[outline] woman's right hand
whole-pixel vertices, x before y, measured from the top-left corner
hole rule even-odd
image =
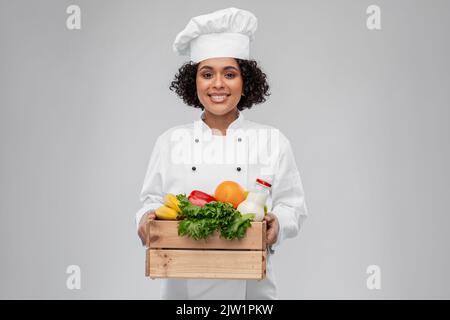
[[[147,224],[149,220],[154,220],[156,217],[155,211],[149,211],[144,214],[141,219],[138,228],[138,234],[142,242],[142,246],[146,244],[147,236]]]

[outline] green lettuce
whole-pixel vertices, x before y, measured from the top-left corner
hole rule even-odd
[[[180,202],[179,207],[181,211],[180,218],[184,220],[179,221],[178,228],[178,234],[181,236],[188,236],[196,240],[205,239],[215,232],[213,231],[218,231],[221,237],[229,240],[236,239],[242,239],[245,235],[247,230],[255,216],[254,214],[247,214],[243,215],[228,203],[212,201],[201,207],[194,205],[190,202],[184,194],[180,194],[176,196]]]

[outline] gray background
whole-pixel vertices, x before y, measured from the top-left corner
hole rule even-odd
[[[281,299],[379,299],[450,298],[449,213],[449,58],[450,1],[210,1],[2,1],[0,7],[0,144],[1,148],[0,205],[0,298],[108,299],[113,298],[159,299],[159,281],[144,278],[144,250],[135,234],[134,214],[140,207],[139,194],[155,137],[168,128],[197,119],[200,110],[186,107],[167,87],[184,59],[173,54],[171,46],[175,36],[193,16],[232,6],[252,11],[260,20],[251,54],[268,74],[272,95],[266,103],[245,112],[246,119],[279,127],[291,140],[302,177],[310,215],[298,237],[285,242],[273,259]],[[381,6],[382,30],[372,32],[366,28],[366,9],[371,3]],[[71,31],[66,28],[66,9],[71,3],[81,6],[82,29]],[[81,290],[68,290],[66,268],[73,264],[81,266]],[[368,290],[366,268],[373,263],[381,268],[381,290]]]

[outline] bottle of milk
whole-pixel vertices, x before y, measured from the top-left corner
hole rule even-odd
[[[255,214],[255,219],[253,220],[261,222],[264,218],[265,213],[264,208],[268,197],[270,193],[271,184],[261,179],[256,179],[256,181],[254,189],[249,191],[247,197],[236,209],[242,214]]]

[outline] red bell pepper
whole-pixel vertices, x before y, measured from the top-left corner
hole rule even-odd
[[[193,204],[202,207],[207,203],[214,201],[216,201],[216,199],[212,196],[208,194],[201,191],[195,190],[191,192],[192,193],[188,196],[188,200]]]

